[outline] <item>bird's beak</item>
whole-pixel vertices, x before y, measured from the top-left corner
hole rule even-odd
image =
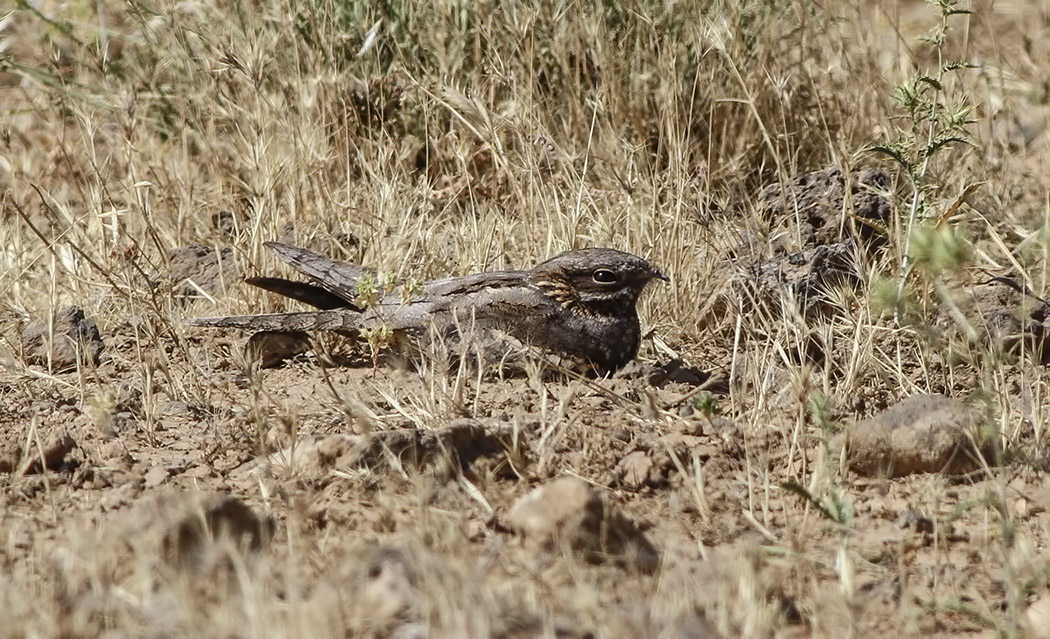
[[[661,280],[667,282],[671,281],[669,277],[658,270],[654,268],[652,271],[652,278]]]

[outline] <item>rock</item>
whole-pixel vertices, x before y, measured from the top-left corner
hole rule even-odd
[[[703,463],[718,453],[718,448],[710,443],[711,439],[685,434],[669,434],[660,437],[644,440],[638,444],[637,448],[623,458],[617,468],[617,475],[622,485],[627,488],[637,490],[645,486],[658,487],[666,484],[673,473],[678,472],[674,457],[688,470],[694,458]]]
[[[184,476],[197,480],[204,479],[215,476],[213,470],[206,465],[202,464],[198,464],[188,469],[184,474]]]
[[[261,331],[252,335],[245,346],[246,358],[248,362],[258,362],[262,368],[271,368],[278,365],[284,361],[307,351],[311,348],[311,342],[309,334],[299,331]]]
[[[617,512],[597,491],[584,481],[575,477],[563,477],[547,483],[517,500],[506,517],[506,525],[527,539],[547,549],[569,548],[579,553],[587,560],[597,563],[609,558],[623,559],[640,569],[647,571],[655,570],[659,563],[659,555],[637,526]]]
[[[1030,349],[1036,359],[1043,363],[1050,363],[1050,304],[1030,293],[1023,283],[1006,277],[995,277],[982,284],[959,291],[955,296],[953,308],[946,304],[941,305],[933,324],[947,334],[957,333],[961,330],[954,313],[961,313],[985,344],[998,344],[1004,351],[1013,352],[1024,346]]]
[[[625,457],[621,461],[618,468],[621,478],[622,483],[627,487],[636,490],[650,483],[652,478],[651,473],[654,465],[653,461],[647,452],[642,450],[637,450],[630,453]]]
[[[144,486],[148,489],[155,488],[163,483],[168,478],[169,474],[168,469],[162,466],[153,466],[147,471],[143,477],[144,481]]]
[[[676,383],[695,386],[705,382],[711,375],[698,368],[688,365],[681,359],[674,359],[654,368],[649,374],[647,380],[650,385],[660,387],[670,383]]]
[[[104,345],[95,322],[86,316],[80,307],[71,306],[53,314],[51,321],[41,320],[30,323],[21,333],[21,344],[24,360],[31,365],[49,366],[52,372],[64,372],[75,368],[82,362],[93,366],[98,364]]]
[[[876,229],[885,227],[892,211],[892,202],[886,191],[891,180],[885,172],[871,167],[851,172],[848,182],[841,169],[830,168],[797,176],[786,183],[769,185],[759,193],[758,216],[769,223],[769,227],[752,232],[733,252],[723,272],[712,278],[718,288],[708,291],[699,314],[701,318],[723,318],[742,303],[749,307],[762,306],[775,312],[785,301],[807,314],[836,308],[829,301],[829,291],[842,286],[857,287],[866,275],[860,268],[859,254],[869,253],[882,242]]]
[[[1033,639],[1050,639],[1050,595],[1045,594],[1030,605],[1025,613],[1024,618],[1027,623],[1029,634],[1025,635]]]
[[[134,459],[121,440],[114,439],[107,442],[100,447],[98,452],[98,456],[100,464],[113,469],[124,470],[128,470],[134,462]]]
[[[179,400],[171,400],[162,405],[160,412],[160,414],[167,416],[192,416],[197,412],[195,408],[186,402]]]
[[[853,424],[846,431],[844,436],[849,466],[854,472],[864,476],[899,477],[915,473],[934,472],[952,475],[969,472],[980,467],[972,441],[982,442],[979,417],[960,402],[940,395],[919,395],[905,399],[876,417]],[[988,456],[987,446],[981,443],[981,454]]]
[[[42,452],[37,448],[35,441],[31,442],[28,450],[21,450],[23,456],[19,468],[19,474],[35,474],[47,470],[61,470],[68,462],[67,458],[77,447],[77,441],[64,428],[52,432],[41,438],[43,440],[41,444]]]
[[[195,298],[200,296],[202,291],[212,295],[224,293],[231,285],[239,283],[240,279],[233,252],[230,248],[217,249],[196,243],[188,246],[174,249],[168,253],[169,272],[172,289],[176,298]]]
[[[131,433],[137,429],[137,421],[135,417],[131,412],[125,411],[120,411],[110,416],[110,422],[109,427],[113,434]]]
[[[362,435],[330,435],[311,439],[306,438],[287,448],[270,455],[267,461],[274,467],[306,477],[323,477],[334,469],[380,466],[395,458],[402,464],[420,465],[428,463],[441,456],[451,454],[464,466],[481,456],[504,451],[504,440],[512,436],[511,429],[489,429],[476,420],[459,419],[439,429],[423,430],[413,428],[374,432]]]
[[[840,168],[830,168],[796,176],[785,184],[774,184],[764,187],[759,193],[759,210],[761,215],[773,219],[775,224],[801,240],[803,247],[835,244],[845,239],[851,225],[847,214],[860,221],[856,226],[857,234],[866,240],[874,237],[873,227],[862,222],[866,220],[876,223],[888,221],[891,213],[891,201],[887,194],[891,179],[883,170],[875,168],[863,168],[851,172],[848,186],[850,195],[847,200],[847,181]]]
[[[826,300],[828,289],[843,285],[855,286],[861,281],[857,273],[857,262],[853,242],[844,241],[833,244],[808,247],[796,252],[760,260],[751,265],[747,272],[748,282],[760,291],[781,293],[805,311],[814,309]]]
[[[180,566],[191,567],[205,564],[208,552],[225,543],[215,544],[220,540],[226,540],[243,553],[259,550],[268,544],[274,533],[274,523],[267,517],[261,517],[241,501],[231,496],[222,494],[200,495],[191,494],[180,499],[181,503],[169,504],[165,509],[164,516],[153,520],[161,523],[161,551],[168,560]]]

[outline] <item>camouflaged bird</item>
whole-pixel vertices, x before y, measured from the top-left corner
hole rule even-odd
[[[382,292],[362,307],[358,284],[370,270],[285,244],[270,241],[266,246],[313,282],[308,283],[270,277],[250,278],[247,282],[322,309],[318,311],[194,319],[190,325],[281,332],[322,330],[351,333],[383,327],[420,345],[474,343],[497,332],[544,353],[588,365],[602,373],[613,372],[635,358],[642,338],[635,303],[649,281],[668,278],[642,258],[613,249],[595,248],[567,251],[528,270],[497,271],[428,281],[412,290],[406,287]]]

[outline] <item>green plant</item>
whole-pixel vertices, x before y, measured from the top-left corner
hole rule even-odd
[[[933,72],[919,72],[898,83],[893,90],[893,97],[903,114],[896,119],[903,124],[896,129],[896,139],[886,144],[874,145],[871,149],[889,156],[904,170],[911,188],[905,249],[906,256],[909,246],[910,230],[916,221],[925,221],[931,217],[934,207],[930,197],[934,186],[928,182],[932,161],[955,146],[974,144],[968,127],[975,122],[972,118],[974,107],[968,96],[956,97],[949,91],[948,78],[957,71],[973,67],[959,60],[946,60],[945,50],[950,29],[950,20],[953,16],[969,14],[969,10],[958,8],[959,0],[927,0],[940,10],[940,22],[922,40],[932,46],[936,55],[937,67]]]
[[[876,306],[885,309],[892,309],[898,323],[905,318],[900,314],[908,305],[907,299],[925,300],[927,289],[935,288],[941,301],[951,302],[944,288],[945,278],[959,272],[967,262],[970,253],[968,239],[950,220],[976,186],[969,185],[953,205],[942,207],[935,196],[943,187],[931,179],[935,160],[942,159],[947,162],[951,151],[960,146],[973,146],[973,140],[969,128],[973,123],[974,102],[967,94],[951,90],[949,83],[952,74],[972,66],[958,60],[947,59],[947,41],[953,16],[970,14],[970,10],[959,8],[959,0],[928,0],[939,10],[939,22],[922,40],[933,48],[937,66],[932,72],[920,71],[900,82],[893,88],[893,97],[901,114],[897,118],[896,137],[892,142],[871,146],[870,150],[889,156],[903,171],[910,191],[900,209],[908,211],[903,220],[898,218],[893,230],[896,241],[899,269],[895,299],[888,295],[890,289],[880,286]],[[908,290],[917,284],[919,292]],[[917,269],[919,282],[914,282]]]

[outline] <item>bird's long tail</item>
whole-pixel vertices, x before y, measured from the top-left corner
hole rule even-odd
[[[190,326],[208,327],[235,328],[256,331],[274,331],[283,332],[321,330],[334,331],[350,331],[358,328],[360,313],[347,309],[324,311],[252,315],[189,319],[185,321]]]
[[[244,281],[249,284],[299,301],[322,310],[329,310],[339,308],[350,308],[356,310],[360,310],[341,296],[332,293],[322,287],[297,281],[274,277],[252,277]]]
[[[309,250],[277,242],[265,242],[265,246],[298,271],[308,276],[315,284],[351,305],[358,295],[356,288],[358,280],[366,273],[374,275],[374,271],[361,266],[336,260]],[[285,295],[284,291],[277,291]]]

